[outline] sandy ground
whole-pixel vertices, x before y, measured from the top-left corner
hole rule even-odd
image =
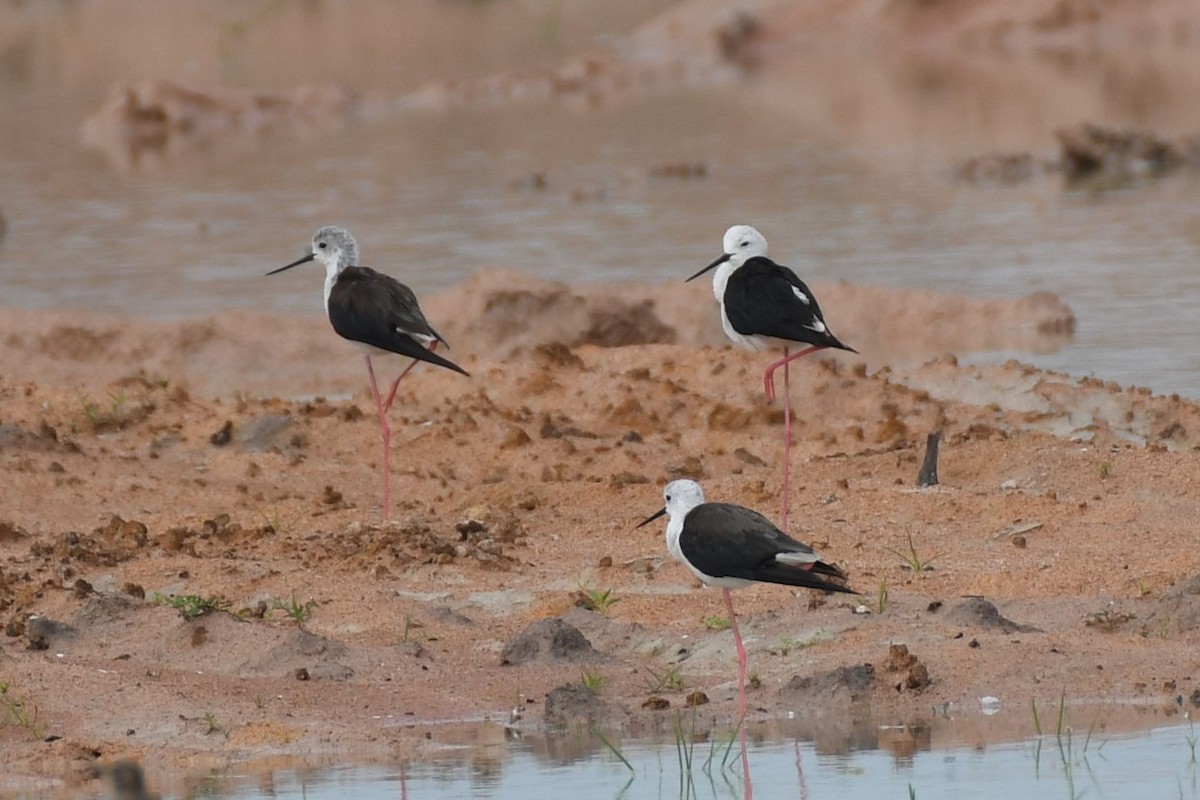
[[[432,757],[452,734],[411,726],[461,718],[578,730],[590,720],[630,735],[661,733],[694,690],[704,692],[703,722],[732,727],[735,701],[733,648],[719,592],[703,589],[666,557],[661,528],[633,529],[660,505],[663,484],[682,475],[701,479],[710,499],[741,503],[779,518],[782,408],[761,397],[762,357],[724,346],[707,285],[663,297],[656,287],[573,287],[490,271],[423,304],[472,378],[422,367],[403,386],[392,414],[393,520],[385,524],[380,503],[379,434],[360,358],[320,320],[239,313],[177,322],[141,322],[79,313],[6,310],[0,316],[0,486],[0,686],[0,787],[84,777],[93,764],[132,755],[167,764],[279,756]],[[1200,553],[1192,541],[1200,441],[1200,407],[1189,401],[1023,367],[960,365],[948,352],[1055,349],[1071,336],[1072,312],[1051,295],[995,301],[840,284],[814,286],[836,333],[865,354],[807,358],[793,373],[792,532],[846,569],[861,597],[821,597],[766,585],[736,595],[755,685],[750,696],[755,721],[796,710],[837,750],[859,719],[930,724],[931,709],[953,714],[995,695],[1010,709],[1058,701],[1135,702],[1155,720],[1199,704]],[[891,3],[871,33],[945,44],[912,16],[941,4]],[[796,4],[767,4],[768,33],[753,54],[769,61],[790,26],[812,29]],[[1060,36],[1077,4],[1061,3],[1062,25],[1022,4],[1004,29]],[[980,5],[936,29],[972,41],[999,25]],[[939,487],[915,488],[927,433],[942,432]],[[210,598],[218,609],[189,619],[165,599]],[[644,33],[687,38],[669,15]],[[596,694],[577,691],[585,670],[604,680]],[[606,591],[612,604],[594,611],[579,604]],[[854,21],[841,3],[827,29]],[[925,743],[877,741],[900,751]]]
[[[662,732],[693,689],[706,693],[705,720],[728,726],[736,706],[731,634],[711,626],[722,600],[665,557],[661,527],[633,529],[660,505],[663,484],[680,475],[700,479],[711,498],[741,503],[779,518],[782,409],[761,397],[761,356],[709,343],[714,330],[674,323],[715,309],[707,287],[695,286],[690,313],[654,303],[655,287],[576,290],[528,281],[517,299],[496,274],[428,300],[434,321],[452,304],[480,313],[470,327],[446,332],[471,378],[422,367],[403,386],[393,413],[393,522],[381,520],[378,430],[359,357],[318,319],[229,316],[173,324],[9,311],[0,321],[4,514],[0,532],[0,675],[32,719],[0,727],[7,780],[84,775],[90,763],[134,754],[165,764],[206,754],[231,759],[277,754],[422,755],[439,742],[401,724],[461,718],[505,720],[519,706],[527,729],[600,721],[628,734]],[[952,356],[869,371],[861,360],[811,357],[794,372],[793,533],[845,568],[862,597],[820,597],[766,585],[736,595],[757,686],[751,695],[755,718],[802,709],[831,741],[856,718],[915,721],[935,708],[974,709],[985,694],[1023,708],[1033,699],[1142,700],[1158,716],[1193,702],[1200,557],[1191,541],[1200,415],[1195,403],[1024,368],[960,366]],[[1060,342],[1071,313],[1051,297],[991,302],[916,293],[881,305],[868,287],[817,286],[840,337],[895,365],[997,326],[1035,346]],[[888,309],[937,321],[923,344],[873,338],[872,325],[892,330]],[[570,636],[505,650],[532,623],[555,619],[581,632],[591,644],[574,650]],[[939,487],[914,488],[927,433],[943,431]],[[604,678],[598,697],[546,696],[588,670]],[[160,599],[215,598],[224,609],[189,619]],[[577,606],[588,590],[617,600],[599,612]],[[910,541],[926,570],[905,566]],[[889,650],[904,643],[923,668]],[[306,608],[300,625],[280,605]]]

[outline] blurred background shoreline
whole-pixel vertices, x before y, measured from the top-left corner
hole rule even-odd
[[[410,3],[176,3],[147,7],[126,2],[0,4],[0,177],[7,234],[0,246],[0,269],[8,308],[97,311],[135,319],[179,320],[231,310],[319,314],[319,277],[301,272],[265,281],[261,273],[294,258],[319,224],[345,224],[360,238],[364,262],[395,274],[422,294],[453,292],[474,276],[508,269],[574,285],[644,285],[647,298],[681,291],[700,301],[707,292],[677,282],[713,257],[728,223],[752,222],[767,234],[774,256],[817,285],[838,281],[894,288],[901,304],[912,289],[1003,301],[1048,292],[1075,312],[1075,335],[1043,347],[993,350],[981,360],[1023,359],[1043,367],[1200,397],[1200,355],[1195,349],[1198,172],[1190,167],[1156,178],[1137,166],[1114,181],[1075,185],[1035,167],[1014,180],[963,180],[963,163],[1015,153],[1034,166],[1057,157],[1056,131],[1085,122],[1176,139],[1199,133],[1200,16],[1181,3],[883,3],[537,2],[427,0]],[[858,331],[858,338],[903,339],[913,330]],[[855,314],[835,307],[825,310],[835,328],[854,338],[838,320]],[[936,301],[907,323],[924,326],[940,312]]]

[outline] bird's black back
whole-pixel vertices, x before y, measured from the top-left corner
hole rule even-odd
[[[754,257],[732,272],[727,282],[723,298],[723,307],[733,329],[745,336],[759,335],[857,352],[837,339],[827,328],[822,332],[812,329],[813,322],[826,323],[814,294],[792,269],[778,264],[766,257]],[[801,291],[809,300],[807,304],[795,295],[793,289]]]
[[[850,593],[855,593],[842,584],[847,575],[838,567],[819,561],[801,565],[778,563],[775,556],[784,553],[814,553],[811,548],[782,532],[762,514],[740,506],[724,503],[704,503],[688,512],[680,539],[680,548],[689,562],[702,573],[718,578],[725,577]]]
[[[393,278],[367,267],[356,266],[343,269],[330,291],[328,313],[333,328],[341,337],[467,374],[462,368],[426,348],[414,335],[434,338],[442,344],[447,343],[426,320],[411,289]]]

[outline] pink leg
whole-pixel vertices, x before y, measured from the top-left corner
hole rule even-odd
[[[383,462],[382,466],[383,480],[383,514],[385,522],[390,519],[390,428],[387,421],[386,410],[379,391],[369,354],[365,357],[373,393],[377,406],[383,446]]]
[[[818,346],[814,345],[789,355],[785,347],[785,358],[768,365],[764,373],[764,391],[768,401],[773,401],[775,397],[773,374],[776,369],[792,361],[822,349],[827,349],[823,346]]]
[[[788,348],[784,347],[784,384],[785,388],[784,411],[784,457],[782,499],[781,530],[786,533],[788,532],[789,509],[790,505],[789,498],[790,476],[790,453],[791,435],[790,428],[791,420],[790,384],[789,380],[790,364],[786,361],[788,353]]]
[[[746,730],[746,676],[747,656],[740,633],[732,603],[731,592],[727,588],[722,590],[734,637],[737,654],[739,671],[738,681],[739,685],[739,700],[738,713],[741,756],[743,770],[744,792],[746,798],[752,798],[752,789],[750,778]]]
[[[418,359],[413,359],[410,363],[395,380],[392,385],[387,398],[383,406],[385,411],[390,410],[399,385],[401,381],[418,363]],[[429,347],[429,351],[435,351],[438,342],[434,340]]]

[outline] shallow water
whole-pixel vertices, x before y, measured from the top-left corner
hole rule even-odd
[[[783,738],[750,744],[750,771],[755,798],[893,797],[1006,799],[1015,797],[1114,798],[1192,798],[1200,796],[1193,726],[1173,725],[1135,734],[1112,735],[1101,731],[1076,730],[1060,738],[1053,734],[1000,744],[962,744],[934,749],[921,745],[921,730],[886,730],[856,746]],[[437,754],[420,761],[388,765],[277,769],[263,772],[246,767],[188,778],[186,794],[218,798],[365,798],[525,798],[533,800],[581,796],[592,798],[742,798],[744,793],[736,746],[727,754],[727,738],[695,744],[690,753],[692,768],[682,767],[676,742],[622,744],[618,749],[629,765],[596,739],[564,737],[556,745],[541,742],[535,747],[518,740]],[[893,748],[881,749],[890,734]]]
[[[312,269],[266,280],[261,273],[295,258],[319,224],[344,223],[359,237],[364,262],[387,269],[423,292],[449,287],[482,267],[509,266],[567,281],[670,281],[670,289],[705,296],[705,288],[674,283],[712,259],[727,224],[751,221],[767,235],[775,257],[815,281],[848,280],[1001,297],[1045,290],[1061,296],[1079,316],[1075,339],[1056,353],[990,353],[989,360],[1016,356],[1041,366],[1200,397],[1200,355],[1194,326],[1200,315],[1199,179],[1190,173],[1107,192],[1066,191],[1055,177],[1007,187],[964,186],[951,177],[952,156],[933,147],[867,147],[816,132],[739,83],[652,93],[590,106],[548,103],[479,111],[400,112],[317,131],[283,131],[145,159],[134,167],[81,145],[80,122],[100,105],[111,82],[150,75],[264,88],[339,82],[403,95],[434,76],[479,77],[508,68],[554,65],[597,37],[623,35],[658,8],[617,3],[611,20],[532,15],[522,3],[412,3],[417,23],[464,32],[465,42],[411,36],[393,61],[360,55],[350,46],[311,51],[331,25],[351,42],[405,12],[374,2],[350,14],[320,5],[320,13],[262,11],[245,22],[234,5],[178,4],[169,23],[180,31],[180,59],[159,48],[144,56],[104,49],[94,31],[119,22],[121,4],[48,5],[3,11],[16,21],[0,39],[0,180],[8,234],[0,249],[5,304],[26,307],[74,307],[159,317],[200,314],[231,308],[318,312],[321,281]],[[676,163],[705,165],[704,178],[653,178],[653,168]],[[986,127],[986,109],[963,109],[963,132]],[[825,309],[836,330],[837,309]]]

